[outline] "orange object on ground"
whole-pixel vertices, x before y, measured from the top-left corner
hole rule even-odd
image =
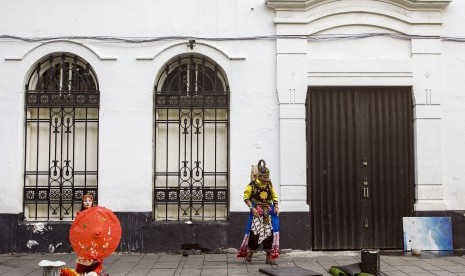
[[[69,239],[74,252],[79,256],[88,259],[94,260],[96,259],[101,260],[114,252],[120,242],[122,230],[120,222],[111,210],[100,206],[95,206],[83,211],[79,212],[72,225],[71,224]]]
[[[68,268],[62,268],[60,271],[60,276],[79,276],[79,275],[74,269]]]

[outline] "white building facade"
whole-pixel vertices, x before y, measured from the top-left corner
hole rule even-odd
[[[0,252],[69,251],[68,231],[84,193],[93,193],[100,205],[112,209],[122,221],[123,235],[119,251],[175,251],[183,247],[199,247],[205,251],[240,246],[248,210],[242,199],[251,166],[264,158],[279,196],[281,215],[281,247],[300,249],[357,249],[365,247],[402,248],[402,216],[448,216],[452,218],[454,249],[464,249],[465,241],[458,233],[465,227],[462,183],[465,178],[461,165],[465,163],[464,129],[462,125],[465,84],[461,80],[465,70],[465,32],[460,28],[465,9],[465,3],[455,0],[357,0],[143,1],[66,2],[5,1],[0,4],[0,71],[2,75],[0,86],[1,175],[0,214]],[[388,127],[369,132],[384,137],[412,137],[393,144],[406,144],[393,150],[384,142],[394,161],[384,160],[382,152],[356,156],[365,141],[361,136],[333,141],[327,133],[320,144],[316,118],[326,118],[342,138],[349,132],[334,117],[349,91],[354,91],[353,106],[363,106],[360,95],[380,95],[380,105],[371,109],[387,125],[406,125],[401,132]],[[382,97],[399,89],[408,101],[404,109]],[[332,94],[337,104],[321,111],[314,95],[323,88],[320,100]],[[377,237],[385,224],[393,224],[392,239]],[[406,208],[390,212],[395,197],[398,193]],[[334,232],[326,237],[320,233],[343,224],[348,233]],[[348,152],[348,159],[336,157],[340,148]],[[351,161],[360,159],[364,167],[351,167]],[[353,118],[355,129],[365,119]],[[397,156],[407,151],[405,165]],[[358,210],[349,214],[337,209]],[[363,176],[370,167],[378,168]],[[375,123],[368,129],[376,129],[380,123]],[[363,240],[350,240],[358,234]],[[401,169],[382,170],[383,166]],[[379,180],[377,174],[388,176]],[[360,194],[361,200],[351,200]],[[336,200],[328,200],[333,193]]]

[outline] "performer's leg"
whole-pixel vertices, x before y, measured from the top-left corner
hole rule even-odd
[[[273,235],[272,235],[268,237],[262,242],[263,244],[263,248],[266,253],[266,259],[265,263],[268,264],[276,265],[276,262],[272,259],[271,254],[272,245],[273,241]]]
[[[254,234],[253,231],[250,231],[248,245],[249,249],[246,257],[246,260],[250,262],[252,260],[253,254],[259,247],[258,241],[259,237],[259,236]]]

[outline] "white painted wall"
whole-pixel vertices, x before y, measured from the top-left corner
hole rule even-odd
[[[441,66],[443,73],[442,87],[443,91],[442,96],[442,115],[443,121],[442,128],[443,146],[443,160],[444,200],[449,210],[465,210],[465,204],[464,196],[465,172],[464,168],[465,160],[465,129],[464,125],[465,115],[465,109],[463,108],[465,101],[465,43],[452,42],[442,41],[442,53]],[[465,31],[460,27],[464,17],[465,7],[465,1],[460,1],[454,0],[444,11],[443,35],[450,37],[465,37]]]
[[[428,42],[377,37],[364,39],[315,42],[299,39],[238,40],[216,41],[198,39],[194,50],[186,48],[187,38],[143,43],[132,43],[76,39],[41,42],[28,42],[0,37],[0,153],[0,174],[2,178],[0,185],[0,213],[17,213],[22,211],[23,135],[23,92],[28,74],[37,60],[50,53],[66,51],[79,55],[92,65],[98,77],[101,94],[100,124],[99,183],[100,203],[116,211],[151,211],[153,162],[152,150],[153,88],[159,69],[173,56],[187,52],[201,53],[213,59],[225,70],[231,86],[230,135],[230,211],[247,211],[242,199],[242,192],[249,179],[250,166],[263,157],[267,162],[273,182],[280,196],[282,211],[309,211],[306,199],[304,104],[308,85],[414,85],[416,104],[416,156],[417,210],[465,210],[463,196],[465,149],[463,122],[465,118],[464,104],[465,43],[433,40]],[[24,1],[5,0],[0,2],[0,34],[24,37],[111,36],[130,38],[173,36],[221,37],[237,38],[248,36],[302,34],[324,35],[345,33],[384,32],[465,37],[465,32],[461,27],[465,10],[465,1],[455,0],[442,12],[417,11],[384,1],[366,0],[322,1],[307,11],[276,11],[261,0],[208,1],[180,0],[147,0],[129,1],[115,0],[67,2],[63,1],[28,0]],[[423,89],[432,89],[434,105],[425,105]],[[413,2],[409,0],[398,0],[393,3]]]
[[[0,187],[7,191],[0,194],[0,213],[17,213],[22,211],[23,113],[23,89],[28,74],[35,62],[47,54],[66,51],[80,56],[92,65],[98,77],[101,95],[100,120],[99,177],[99,203],[116,211],[152,211],[153,139],[153,87],[159,71],[168,60],[177,55],[188,52],[200,53],[214,59],[226,72],[231,89],[230,138],[230,173],[231,211],[247,210],[242,200],[242,192],[249,180],[250,166],[262,158],[266,159],[279,194],[279,115],[275,84],[275,44],[273,40],[246,40],[212,41],[197,39],[194,50],[186,46],[188,38],[133,44],[124,42],[71,39],[33,43],[10,39],[0,39],[0,68],[3,80],[0,85],[0,125],[2,132],[0,148],[3,153],[0,170],[3,180]],[[274,34],[273,11],[266,7],[263,0],[241,1],[182,1],[82,1],[78,3],[67,3],[59,1],[5,1],[0,4],[0,34],[27,37],[96,36],[113,36],[127,38],[140,37],[183,36],[212,37],[238,37]]]

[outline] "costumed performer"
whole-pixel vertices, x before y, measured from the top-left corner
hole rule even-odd
[[[248,262],[252,261],[253,253],[257,251],[261,243],[266,254],[266,259],[265,263],[275,265],[276,263],[274,259],[278,258],[279,254],[279,214],[278,197],[270,179],[270,170],[266,167],[266,163],[262,158],[257,165],[252,165],[251,174],[251,182],[245,187],[243,199],[250,210],[249,217],[246,227],[244,238],[239,251],[236,257],[245,257]]]

